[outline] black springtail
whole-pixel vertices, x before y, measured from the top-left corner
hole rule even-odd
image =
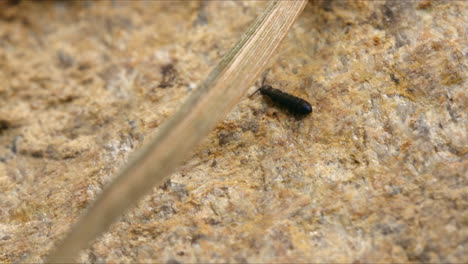
[[[269,85],[262,85],[254,94],[259,91],[263,95],[268,96],[272,101],[278,105],[287,109],[293,114],[298,115],[306,115],[312,113],[312,106],[305,100],[279,90],[274,88]]]

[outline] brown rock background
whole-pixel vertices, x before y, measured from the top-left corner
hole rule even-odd
[[[293,117],[257,95],[242,101],[165,184],[157,188],[79,256],[81,262],[393,262],[467,262],[468,216],[467,168],[468,139],[467,130],[467,3],[462,1],[337,1],[311,1],[272,60],[267,77],[268,84],[308,100],[314,107],[313,114],[303,119]],[[40,262],[101,191],[132,152],[168,118],[172,115],[267,4],[262,1],[229,2],[225,1],[186,2],[146,1],[8,1],[0,4],[0,262]]]

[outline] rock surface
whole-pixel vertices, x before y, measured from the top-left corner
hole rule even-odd
[[[265,81],[274,87],[308,100],[315,111],[304,119],[294,118],[257,94],[242,101],[164,185],[157,188],[79,256],[79,262],[164,262],[255,262],[467,262],[468,153],[467,44],[467,3],[462,1],[311,1],[272,60]],[[96,197],[133,152],[174,112],[264,8],[267,2],[244,2],[210,1],[201,2],[129,1],[8,1],[0,4],[0,263],[40,262]]]

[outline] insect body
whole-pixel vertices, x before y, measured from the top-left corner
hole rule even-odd
[[[301,115],[306,115],[312,112],[312,106],[306,101],[302,99],[279,90],[271,87],[270,85],[264,85],[257,90],[263,95],[267,96],[275,103],[289,110],[292,114]]]

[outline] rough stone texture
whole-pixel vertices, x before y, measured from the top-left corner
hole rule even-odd
[[[311,1],[272,61],[266,80],[268,84],[308,100],[314,107],[313,114],[303,119],[292,117],[257,94],[242,101],[170,179],[139,203],[77,259],[82,262],[278,262],[468,262],[468,222],[467,45],[467,3],[462,1],[390,1]],[[92,202],[131,153],[173,113],[262,10],[266,2],[234,2],[80,1],[0,2],[0,262],[39,262]]]

